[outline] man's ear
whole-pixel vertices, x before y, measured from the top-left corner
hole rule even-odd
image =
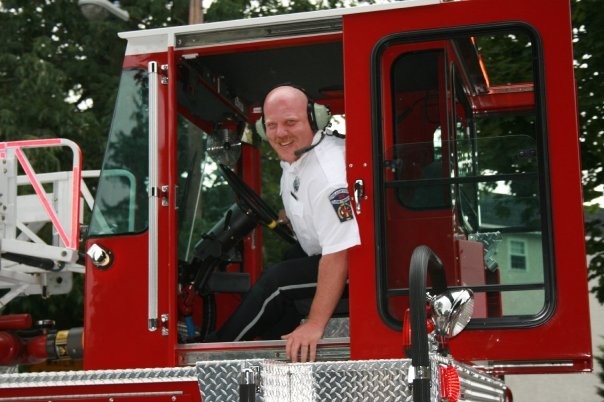
[[[314,115],[315,123],[317,130],[321,130],[325,129],[328,125],[332,116],[330,109],[326,106],[321,104],[314,103],[313,107],[314,111]]]
[[[263,140],[267,140],[267,138],[265,130],[263,117],[261,117],[256,121],[255,126],[256,131],[261,138]]]

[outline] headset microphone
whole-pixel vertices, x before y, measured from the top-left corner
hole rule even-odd
[[[346,138],[345,134],[341,134],[336,130],[331,131],[331,130],[324,129],[321,133],[321,138],[314,144],[313,144],[306,146],[294,151],[294,155],[299,158],[300,156],[309,151],[320,144],[327,135],[334,136],[337,138],[344,139]]]
[[[306,146],[301,148],[294,151],[294,155],[298,158],[305,153],[311,150],[311,149],[315,147],[315,145],[310,145],[312,146]]]
[[[325,131],[321,132],[321,138],[314,144],[309,145],[301,148],[294,151],[294,155],[299,158],[302,155],[307,152],[311,150],[315,147],[320,144],[325,137]]]

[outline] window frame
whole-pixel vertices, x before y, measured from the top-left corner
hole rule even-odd
[[[500,292],[512,291],[520,289],[532,290],[536,287],[545,291],[544,305],[538,314],[520,320],[516,317],[500,317],[489,319],[472,319],[468,328],[502,328],[535,326],[548,320],[554,314],[555,304],[556,270],[553,243],[552,210],[550,201],[551,197],[549,178],[549,161],[547,153],[543,151],[548,149],[548,140],[545,114],[545,95],[543,89],[544,76],[543,57],[543,46],[537,33],[529,24],[510,22],[497,25],[457,27],[423,32],[412,32],[392,34],[383,38],[373,47],[371,68],[374,105],[371,112],[377,116],[386,116],[386,118],[372,120],[373,155],[375,160],[374,183],[378,189],[385,181],[382,169],[384,142],[383,121],[387,122],[387,100],[392,96],[381,91],[389,86],[384,86],[384,67],[382,57],[385,51],[393,46],[451,39],[458,36],[478,35],[516,30],[520,30],[529,36],[533,50],[533,78],[535,105],[534,110],[539,154],[538,174],[542,199],[538,202],[543,216],[541,223],[543,258],[543,284],[522,286],[513,284],[507,285],[496,285]],[[376,194],[375,223],[375,238],[379,246],[376,253],[378,310],[383,321],[392,328],[400,330],[403,322],[389,314],[388,305],[388,298],[408,295],[408,289],[391,289],[387,287],[388,282],[386,248],[384,229],[387,212],[384,207],[384,194]],[[475,291],[486,291],[492,289],[492,285],[476,286]]]

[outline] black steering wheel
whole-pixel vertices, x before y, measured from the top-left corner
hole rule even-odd
[[[222,164],[218,164],[229,184],[236,194],[238,195],[245,205],[240,207],[247,206],[254,216],[258,223],[272,230],[285,240],[293,244],[297,242],[294,234],[289,225],[279,222],[277,213],[253,190],[236,174],[230,169]]]

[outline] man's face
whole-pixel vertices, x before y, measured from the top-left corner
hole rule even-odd
[[[272,91],[267,97],[264,106],[264,120],[267,138],[270,144],[281,160],[291,163],[299,158],[295,155],[295,151],[310,145],[314,134],[311,129],[307,114],[307,98],[300,90],[290,87],[279,87]]]

